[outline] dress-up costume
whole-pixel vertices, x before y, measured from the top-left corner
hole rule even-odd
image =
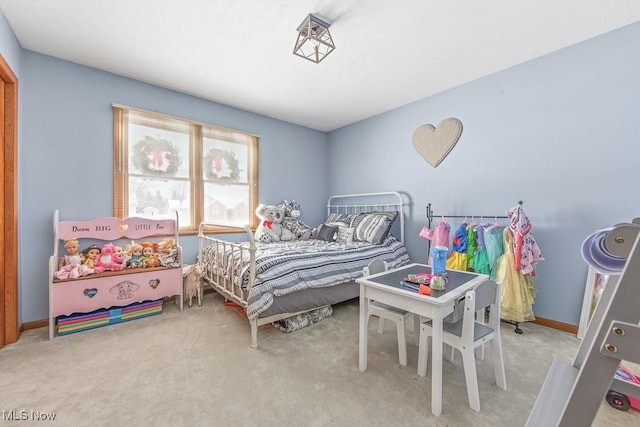
[[[518,205],[508,210],[507,213],[510,223],[509,227],[514,235],[514,240],[512,246],[515,259],[515,268],[519,269],[524,274],[530,274],[535,275],[534,266],[537,263],[544,260],[540,249],[531,233],[531,224],[528,218],[523,212],[522,205]]]
[[[445,221],[440,221],[434,229],[427,229],[426,227],[421,231],[420,236],[431,240],[433,246],[449,247],[450,224]]]
[[[491,271],[486,247],[484,241],[484,227],[481,225],[477,225],[474,229],[475,234],[477,243],[477,250],[475,255],[473,264],[472,269],[476,272],[484,274],[490,274]]]
[[[446,269],[459,270],[466,271],[467,267],[467,224],[463,222],[456,231],[452,240],[452,251],[446,263]]]
[[[501,286],[502,293],[501,302],[501,318],[517,322],[530,321],[535,319],[532,308],[535,296],[535,277],[534,264],[544,259],[531,233],[531,223],[522,210],[522,206],[518,205],[508,210],[507,215],[510,221],[510,226],[504,230],[503,235],[504,254],[498,259],[496,280]]]
[[[484,244],[486,249],[490,272],[490,280],[496,281],[497,262],[499,258],[503,253],[503,227],[496,224],[486,228],[483,230],[484,238]]]
[[[467,269],[473,269],[475,262],[475,258],[477,247],[476,235],[475,233],[473,224],[467,227],[467,248],[466,252],[467,256]]]

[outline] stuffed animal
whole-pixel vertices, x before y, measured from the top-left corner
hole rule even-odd
[[[198,306],[202,306],[202,295],[203,297],[202,280],[206,273],[206,268],[204,263],[198,262],[195,264],[183,267],[184,289],[185,298],[187,298],[189,307],[192,308],[192,300],[194,296],[197,296],[198,302],[197,300]]]
[[[257,242],[265,243],[272,242],[293,240],[296,238],[291,231],[282,226],[282,222],[284,218],[284,208],[279,206],[260,204],[256,210],[256,214],[260,220],[260,222],[255,232],[254,237]]]
[[[116,255],[115,250],[115,245],[112,243],[107,243],[102,247],[100,254],[96,257],[95,262],[96,267],[99,267],[105,270],[118,271],[123,270],[122,260]]]
[[[159,267],[161,266],[161,262],[160,257],[158,253],[152,253],[149,257],[147,262],[146,267]]]
[[[285,214],[282,224],[284,228],[292,232],[296,239],[301,240],[306,240],[311,238],[313,229],[299,219],[300,215],[300,204],[294,200],[290,201],[285,200],[279,205],[284,208]]]

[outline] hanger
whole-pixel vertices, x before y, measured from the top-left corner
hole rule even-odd
[[[494,224],[490,225],[487,229],[490,230],[502,227],[498,222],[497,214],[494,219]]]

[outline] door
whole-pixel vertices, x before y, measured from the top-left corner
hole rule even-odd
[[[0,265],[2,269],[0,285],[0,347],[18,340],[18,274],[17,252],[18,248],[17,229],[17,124],[18,116],[17,77],[0,54],[0,141],[2,145],[0,152],[0,164],[4,165],[0,180],[0,217],[2,221],[0,227]]]

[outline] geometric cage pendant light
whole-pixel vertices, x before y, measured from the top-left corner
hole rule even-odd
[[[293,53],[318,64],[322,60],[336,48],[329,31],[330,24],[314,15],[310,13],[297,28],[298,36]]]

